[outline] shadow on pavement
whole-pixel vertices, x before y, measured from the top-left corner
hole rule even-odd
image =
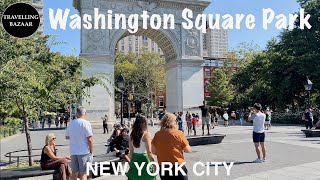
[[[234,165],[238,165],[247,164],[251,164],[256,162],[250,161],[244,161],[242,162],[234,162],[233,166]],[[232,163],[228,162],[227,161],[227,165],[230,165]],[[220,166],[224,166],[222,163],[221,165],[217,165]],[[209,165],[212,166],[214,166],[214,164]]]

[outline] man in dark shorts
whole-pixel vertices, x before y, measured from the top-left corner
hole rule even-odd
[[[210,106],[207,106],[206,101],[203,101],[203,105],[197,107],[193,107],[189,109],[199,108],[201,109],[202,119],[202,135],[204,135],[204,128],[206,124],[207,126],[208,135],[210,135],[210,115],[209,110]]]
[[[264,127],[266,116],[265,114],[261,112],[262,107],[261,104],[257,103],[255,103],[253,108],[251,108],[251,111],[249,115],[249,120],[252,121],[253,121],[253,140],[255,147],[256,152],[258,157],[254,162],[259,163],[265,162],[266,160],[266,156],[265,139],[265,131]],[[263,156],[262,160],[261,158],[259,146],[261,146]]]

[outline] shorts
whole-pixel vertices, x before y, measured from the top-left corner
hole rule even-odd
[[[211,121],[210,123],[209,117],[202,117],[202,125],[210,125]]]
[[[267,125],[271,124],[270,121],[265,121],[266,126]]]
[[[264,133],[259,133],[253,132],[253,142],[255,143],[264,142],[265,140],[265,133],[263,132]]]
[[[86,166],[87,162],[92,163],[93,159],[93,158],[92,154],[88,153],[90,154],[82,155],[71,155],[71,167],[73,172],[78,172],[85,173],[86,171]]]

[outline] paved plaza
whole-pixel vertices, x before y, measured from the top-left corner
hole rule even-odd
[[[252,126],[234,126],[226,127],[218,126],[211,133],[225,134],[226,136],[222,143],[213,145],[197,146],[192,147],[193,152],[189,154],[185,154],[186,165],[189,173],[189,179],[199,179],[203,180],[220,179],[234,179],[238,180],[263,179],[277,179],[281,180],[290,179],[320,179],[320,138],[305,138],[304,134],[300,131],[303,127],[297,126],[273,126],[271,130],[266,131],[267,162],[259,164],[251,162],[256,159],[255,152],[251,137],[252,131]],[[31,132],[32,144],[34,149],[38,148],[42,148],[46,134],[50,132],[56,134],[57,140],[58,155],[67,155],[69,150],[68,147],[68,141],[64,139],[64,130],[54,130],[52,131],[35,131]],[[197,161],[206,162],[235,162],[231,170],[230,176],[226,176],[226,171],[223,166],[219,166],[218,171],[218,176],[214,176],[215,170],[215,166],[209,166],[210,176],[197,177],[193,172],[192,167]],[[22,149],[26,149],[26,142],[24,134],[19,134],[5,139],[1,141],[1,165],[7,163],[8,159],[3,156],[7,152]],[[94,154],[101,154],[106,152],[105,143],[110,134],[104,134],[102,129],[94,129]],[[96,179],[107,179],[119,180],[126,179],[126,177],[116,176],[104,176]],[[149,128],[153,135],[159,128],[157,125]],[[52,179],[52,176],[42,176],[44,177],[28,178],[29,179]],[[197,130],[198,134],[202,133],[200,125]],[[198,167],[197,171],[204,170],[206,168]],[[37,150],[34,154],[41,154]]]

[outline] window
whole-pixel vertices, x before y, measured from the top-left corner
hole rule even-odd
[[[135,41],[135,46],[138,46],[138,41]]]
[[[210,69],[205,69],[205,76],[206,78],[210,78]]]
[[[205,89],[208,93],[209,89],[209,85],[210,85],[209,81],[205,81]]]
[[[136,46],[135,49],[136,53],[137,52],[139,51],[139,47]]]
[[[131,53],[133,49],[132,46],[129,46],[129,50]]]
[[[132,45],[132,41],[130,39],[129,41],[129,45]]]
[[[162,107],[164,107],[164,97],[163,96],[159,96],[159,108]]]
[[[122,51],[124,51],[124,46],[121,47]]]

